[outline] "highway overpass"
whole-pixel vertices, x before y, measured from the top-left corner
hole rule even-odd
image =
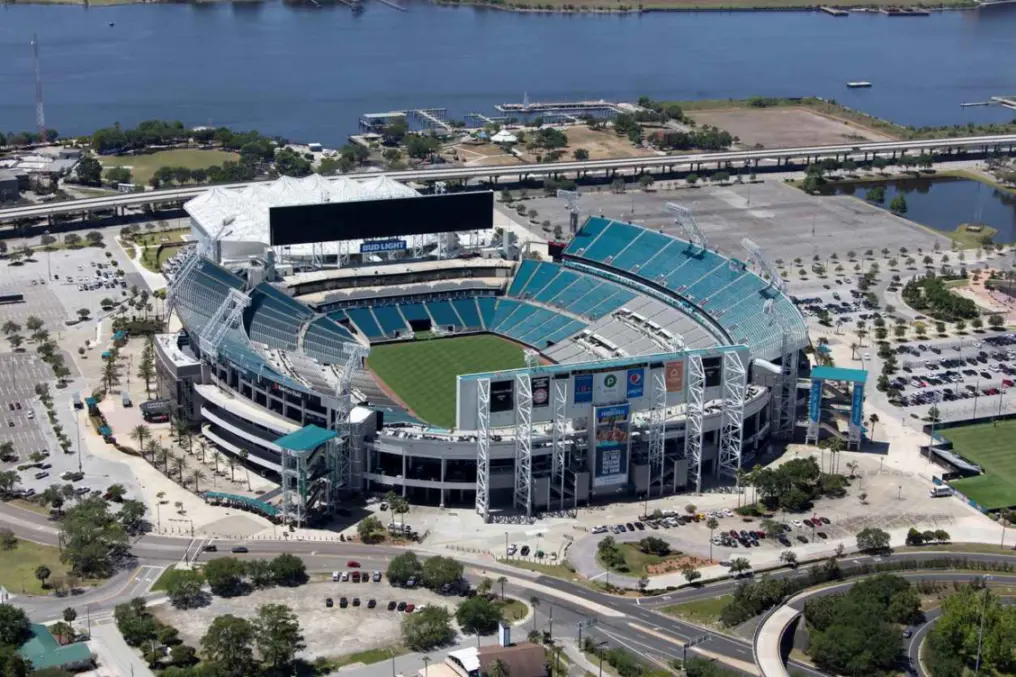
[[[777,166],[797,161],[807,163],[824,158],[867,160],[879,156],[895,156],[908,152],[916,154],[930,152],[941,156],[960,151],[978,153],[1001,152],[1012,153],[1016,147],[1016,134],[985,136],[755,150],[697,153],[674,155],[490,167],[455,167],[387,172],[388,177],[401,182],[463,180],[477,179],[495,183],[499,180],[518,180],[552,176],[587,177],[629,171],[635,174],[654,171],[669,172],[680,170],[696,171],[713,166],[719,169],[729,164],[740,163],[744,166]],[[8,223],[20,219],[45,219],[56,215],[85,214],[107,210],[120,210],[155,205],[177,206],[207,190],[208,186],[189,186],[179,188],[18,207],[0,210],[0,223]],[[249,183],[219,185],[225,189],[243,188]],[[363,174],[353,178],[363,178],[377,174]]]

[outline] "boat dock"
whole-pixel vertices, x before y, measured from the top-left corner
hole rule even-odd
[[[843,9],[835,8],[827,6],[821,6],[820,10],[830,15],[837,17],[845,17],[849,15],[848,11]]]
[[[447,108],[426,108],[378,113],[366,113],[361,115],[358,121],[359,129],[363,132],[380,132],[391,123],[400,120],[405,122],[410,131],[427,131],[452,132],[452,127],[447,121]]]
[[[1004,107],[1011,109],[1016,110],[1016,96],[1011,97],[991,97],[991,101],[998,103]]]
[[[930,11],[921,9],[905,8],[887,8],[879,10],[883,14],[892,17],[926,17],[931,15]]]

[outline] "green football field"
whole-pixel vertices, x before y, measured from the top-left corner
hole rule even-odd
[[[368,366],[383,383],[393,392],[421,419],[436,426],[451,428],[455,423],[456,391],[456,376],[465,374],[497,371],[523,367],[525,363],[522,347],[493,335],[473,335],[441,339],[428,339],[373,346],[367,361]]]
[[[999,421],[996,426],[990,423],[959,427],[942,430],[940,434],[953,442],[954,450],[966,459],[980,465],[984,471],[983,475],[951,482],[950,485],[985,508],[994,509],[1016,505],[1016,421]]]

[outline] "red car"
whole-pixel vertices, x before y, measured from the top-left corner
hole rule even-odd
[[[361,566],[359,562],[354,560],[351,560],[347,561],[347,567],[350,568],[360,568]]]
[[[412,613],[415,609],[415,605],[411,603],[410,603],[406,605],[405,610],[406,613]]]
[[[736,530],[731,529],[729,532],[730,536],[736,539],[740,537],[739,534]]]

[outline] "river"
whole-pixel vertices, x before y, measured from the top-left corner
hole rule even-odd
[[[1016,6],[936,14],[927,18],[892,18],[868,13],[836,18],[816,12],[652,13],[618,16],[520,14],[473,8],[448,8],[411,0],[402,13],[371,0],[358,16],[342,6],[322,9],[291,8],[276,2],[253,5],[134,5],[88,9],[78,6],[0,5],[0,130],[34,129],[34,80],[29,42],[34,31],[39,34],[47,124],[65,135],[85,133],[117,121],[127,126],[151,118],[180,119],[190,125],[222,125],[336,145],[355,129],[359,113],[443,105],[456,117],[506,101],[568,99],[632,100],[643,94],[662,99],[819,95],[903,124],[930,125],[1011,120],[1016,113],[1000,108],[960,108],[961,103],[1016,93]],[[846,90],[849,80],[871,80],[871,90]]]

